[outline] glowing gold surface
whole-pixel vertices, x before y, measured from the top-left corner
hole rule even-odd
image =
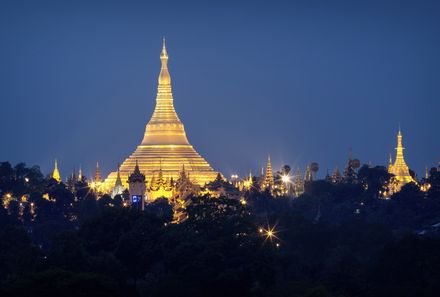
[[[140,170],[146,177],[149,187],[154,174],[156,177],[161,169],[164,178],[177,180],[183,164],[192,181],[197,184],[202,185],[215,179],[217,174],[211,167],[195,150],[188,142],[184,128],[174,108],[172,91],[171,86],[171,78],[167,67],[168,57],[164,41],[162,52],[160,56],[161,62],[161,70],[158,79],[158,89],[155,109],[151,118],[146,127],[143,139],[132,155],[125,160],[120,167],[120,173],[121,179],[125,187],[127,187],[127,178],[133,170],[137,159]],[[106,179],[104,184],[106,191],[111,191],[115,184],[117,176],[117,172],[112,172]]]
[[[55,179],[59,184],[61,181],[61,179],[60,174],[58,168],[57,160],[55,160],[54,171],[53,169],[52,178]]]
[[[396,150],[396,158],[394,164],[391,164],[392,160],[390,155],[390,163],[388,167],[388,172],[396,176],[395,177],[397,184],[393,192],[399,191],[404,184],[411,182],[415,182],[415,181],[409,172],[409,169],[404,159],[402,140],[402,136],[400,128],[397,136],[398,144]]]
[[[271,190],[275,189],[274,188],[274,181],[271,164],[270,157],[271,156],[268,156],[268,160],[266,168],[266,172],[262,186],[262,188],[263,190],[268,188]]]

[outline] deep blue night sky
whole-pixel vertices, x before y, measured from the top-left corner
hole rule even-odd
[[[141,141],[145,126],[154,109],[162,36],[166,36],[176,109],[185,126],[190,142],[213,167],[228,176],[232,173],[259,172],[269,153],[276,168],[285,163],[303,168],[307,162],[316,161],[320,164],[320,177],[337,165],[344,167],[350,146],[362,163],[387,164],[389,152],[395,153],[397,127],[401,123],[408,165],[422,175],[425,165],[435,166],[440,158],[439,116],[440,106],[440,1],[257,1],[226,2],[148,1],[0,1],[0,68],[1,132],[0,161],[25,162],[29,165],[39,165],[46,174],[53,168],[53,158],[58,158],[63,178],[81,164],[87,176],[94,171],[94,160],[99,160],[105,175],[130,154]]]

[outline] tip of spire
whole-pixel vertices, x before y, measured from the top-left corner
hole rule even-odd
[[[163,37],[163,44],[162,51],[160,56],[162,57],[160,58],[168,58],[168,56],[166,48],[166,44],[165,37]]]

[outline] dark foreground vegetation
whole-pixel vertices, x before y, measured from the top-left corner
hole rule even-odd
[[[172,224],[172,209],[163,198],[149,205],[144,213],[123,206],[123,197],[97,199],[84,180],[76,184],[75,196],[67,187],[43,176],[37,167],[27,168],[22,163],[13,167],[8,163],[0,163],[0,194],[6,207],[0,207],[0,296],[238,296],[363,296],[368,297],[395,296],[438,296],[440,291],[440,239],[432,225],[440,221],[440,179],[436,171],[431,172],[431,190],[425,194],[409,184],[388,200],[379,199],[376,194],[381,185],[383,170],[363,168],[358,174],[358,182],[334,185],[325,181],[318,181],[308,184],[304,195],[298,198],[272,198],[269,194],[250,191],[245,194],[248,202],[245,206],[237,200],[224,198],[192,197],[187,209],[188,219],[179,224]]]

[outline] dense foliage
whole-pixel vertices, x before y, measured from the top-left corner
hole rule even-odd
[[[86,180],[77,181],[74,193],[68,187],[42,175],[38,167],[27,168],[23,163],[13,167],[8,163],[0,163],[0,193],[4,207],[0,207],[0,296],[7,296],[275,296],[437,296],[440,289],[440,241],[432,225],[440,221],[440,174],[434,169],[430,175],[431,190],[423,193],[416,186],[408,185],[388,200],[378,198],[378,193],[389,178],[383,167],[370,168],[365,166],[356,171],[356,181],[336,184],[323,180],[308,183],[304,194],[298,198],[282,197],[272,198],[268,192],[249,191],[245,194],[246,204],[234,199],[202,197],[192,197],[186,211],[188,219],[178,224],[171,223],[173,210],[163,198],[148,205],[144,212],[124,207],[123,197],[102,196],[99,200],[88,187]]]

